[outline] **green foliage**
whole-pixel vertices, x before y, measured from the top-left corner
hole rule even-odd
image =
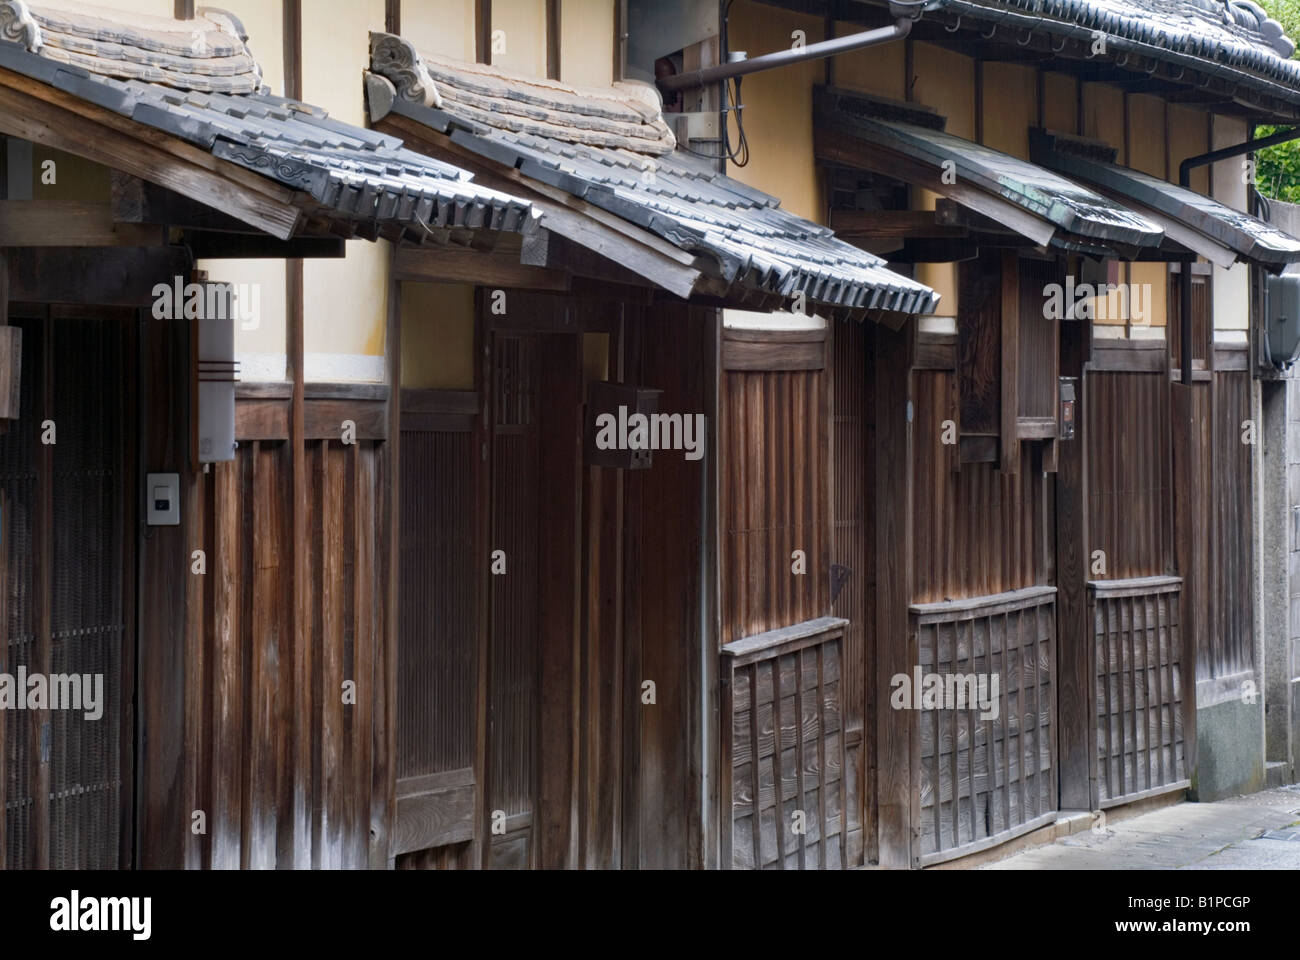
[[[1264,196],[1294,203],[1300,203],[1300,141],[1292,141],[1259,151],[1257,155],[1257,188]],[[1300,44],[1300,0],[1261,0],[1261,4],[1271,17],[1281,24],[1286,35]],[[1255,136],[1266,136],[1280,129],[1274,127],[1258,127]],[[1300,47],[1292,58],[1300,58]]]

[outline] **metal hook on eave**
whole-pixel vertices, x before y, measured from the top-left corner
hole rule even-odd
[[[956,33],[960,30],[962,19],[962,15],[959,13],[953,26],[949,27],[945,25],[943,28],[947,33]]]
[[[1017,44],[1022,47],[1027,46],[1032,42],[1033,37],[1033,33],[1032,29],[1026,29],[1023,39],[1017,41]]]

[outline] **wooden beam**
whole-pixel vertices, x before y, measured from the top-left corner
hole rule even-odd
[[[695,256],[679,249],[655,235],[566,192],[523,176],[516,170],[492,163],[425,125],[395,113],[391,113],[376,125],[376,129],[401,137],[408,147],[462,167],[474,174],[477,184],[528,198],[541,214],[540,226],[580,244],[683,299],[689,298],[699,285],[708,279],[701,268],[695,265]]]
[[[82,99],[0,67],[0,132],[68,152],[145,179],[224,211],[250,225],[284,239],[291,236],[303,213],[292,203],[296,193],[263,176],[211,155],[206,151]]]
[[[912,237],[935,238],[965,238],[969,232],[965,227],[939,224],[934,210],[831,210],[829,227],[844,238],[905,238]]]
[[[398,246],[395,251],[393,263],[393,278],[400,281],[441,282],[558,291],[568,291],[570,284],[568,275],[562,271],[519,263],[517,250],[511,250],[508,246],[485,252],[449,247],[421,246]]]
[[[0,200],[0,247],[40,246],[45,247],[68,247],[135,246],[163,245],[166,241],[165,230],[160,226],[114,222],[110,204],[73,201],[40,201]]]
[[[1018,383],[1020,315],[1019,306],[1019,259],[1013,251],[1004,251],[1002,255],[1001,316],[1000,436],[1001,442],[1000,470],[1005,474],[1018,473],[1020,458],[1020,445],[1018,433]]]
[[[10,296],[13,301],[41,303],[82,303],[117,306],[146,306],[152,303],[154,286],[178,275],[188,277],[192,264],[189,251],[182,247],[45,248],[41,247],[22,247],[0,251],[0,259],[5,260],[10,278]]]

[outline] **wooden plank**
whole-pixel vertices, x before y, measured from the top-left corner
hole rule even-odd
[[[826,364],[826,350],[823,342],[748,342],[724,339],[722,345],[722,362],[724,371],[771,371],[822,370]]]
[[[110,204],[60,200],[52,201],[0,200],[0,247],[38,246],[43,247],[71,247],[141,246],[162,245],[167,241],[164,226],[114,222]]]
[[[392,833],[391,848],[394,856],[414,851],[468,841],[475,837],[476,786],[472,783],[424,793],[411,793],[403,791],[399,781],[396,802],[396,819]]]
[[[246,442],[288,440],[289,435],[291,408],[291,402],[286,400],[255,400],[251,401],[237,400],[235,411],[235,435],[238,442]]]
[[[214,536],[209,576],[213,577],[212,621],[209,625],[213,645],[212,702],[212,762],[214,771],[224,772],[213,778],[208,828],[211,834],[211,866],[215,869],[238,869],[241,865],[242,817],[242,725],[243,711],[241,621],[240,521],[242,514],[238,461],[215,465],[212,472]]]
[[[287,377],[293,384],[289,421],[289,456],[292,492],[290,504],[291,536],[291,617],[294,703],[293,802],[291,820],[293,869],[308,869],[319,865],[314,827],[313,769],[316,763],[312,732],[314,703],[313,686],[313,646],[311,628],[311,577],[309,572],[308,483],[308,464],[305,443],[303,342],[304,330],[303,269],[301,260],[287,260],[286,265],[286,315]]]
[[[341,441],[345,421],[351,421],[354,427],[354,440],[359,441],[387,439],[388,433],[388,420],[387,403],[380,401],[359,401],[304,399],[304,438],[309,441],[320,440]]]
[[[843,239],[898,238],[964,238],[970,233],[965,227],[938,224],[934,210],[831,210],[829,227]]]
[[[180,247],[59,248],[25,247],[0,250],[0,256],[8,262],[12,300],[36,303],[76,303],[136,307],[152,305],[154,286],[162,279],[189,275],[191,266],[190,252]],[[68,283],[68,277],[77,277],[77,283]]]
[[[1152,341],[1101,341],[1093,343],[1087,367],[1090,372],[1163,372],[1167,366],[1167,346],[1164,340]]]
[[[416,247],[403,245],[395,247],[393,265],[394,279],[403,281],[465,283],[479,285],[555,291],[567,291],[570,287],[570,277],[565,271],[519,263],[517,249],[512,250],[508,244],[489,252],[457,247]]]

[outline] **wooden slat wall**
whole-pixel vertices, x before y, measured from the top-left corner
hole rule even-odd
[[[1211,278],[1207,275],[1196,273],[1194,268],[1192,279],[1192,312],[1193,356],[1194,366],[1199,367],[1205,366],[1210,348],[1209,334],[1212,315]],[[1166,328],[1171,364],[1177,368],[1181,362],[1181,286],[1179,274],[1171,271],[1168,276],[1167,289],[1167,324]]]
[[[1057,810],[1055,679],[1055,588],[1040,587],[961,602],[913,606],[911,620],[922,674],[999,676],[997,717],[982,718],[979,708],[917,710],[920,732],[919,758],[920,864],[935,862],[1000,842],[1052,818]]]
[[[1152,577],[1139,580],[1093,582],[1089,588],[1089,615],[1094,627],[1095,728],[1096,800],[1103,807],[1187,784],[1182,715],[1183,708],[1182,639],[1180,629],[1180,578]]]
[[[1033,468],[1032,446],[1021,443],[1021,469],[1009,476],[992,463],[965,463],[955,470],[958,445],[943,443],[943,421],[957,419],[954,374],[940,370],[918,370],[913,375],[916,398],[914,428],[914,603],[987,595],[1022,588],[1042,581],[1047,562],[1044,546],[1046,480]]]
[[[874,497],[874,424],[867,370],[871,368],[870,338],[861,322],[839,320],[833,325],[832,474],[833,536],[833,562],[845,569],[843,585],[831,608],[832,614],[847,619],[843,648],[844,694],[841,699],[846,735],[846,781],[848,788],[848,863],[854,865],[876,857],[874,723],[864,724],[864,717],[874,717],[874,685],[868,685],[866,666],[874,661],[874,616],[875,582],[873,509]]]
[[[729,371],[723,374],[722,403],[722,552],[723,590],[722,643],[726,643],[827,614],[829,595],[829,529],[826,384],[824,371],[750,372]],[[806,574],[792,574],[792,552],[801,549],[806,557]]]
[[[1083,412],[1086,422],[1089,510],[1089,579],[1122,579],[1165,574],[1173,571],[1172,465],[1170,459],[1170,416],[1168,376],[1162,372],[1144,373],[1090,372],[1087,381],[1087,397]],[[1105,572],[1091,569],[1093,552],[1099,550],[1105,553]]]
[[[398,755],[395,763],[398,780],[473,766],[478,624],[475,568],[469,559],[475,557],[474,445],[472,432],[402,431],[402,511],[398,670]]]
[[[762,649],[737,656],[724,647],[722,687],[724,691],[724,777],[730,777],[731,818],[729,839],[724,841],[724,866],[740,869],[843,869],[847,864],[847,840],[841,815],[846,805],[842,676],[843,626],[838,621],[826,630],[784,641],[780,630],[772,632],[772,642]]]
[[[376,743],[384,646],[383,604],[378,557],[384,485],[382,447],[372,443],[311,442],[305,447],[308,488],[307,534],[311,689],[297,689],[293,681],[292,635],[289,622],[292,539],[287,502],[290,490],[288,448],[283,442],[242,443],[234,463],[216,464],[199,479],[203,536],[194,538],[207,552],[208,573],[197,581],[202,611],[197,657],[187,665],[195,707],[195,750],[189,759],[196,776],[196,807],[207,814],[207,834],[191,837],[202,867],[288,867],[296,845],[307,844],[313,867],[363,867],[368,865],[373,765],[384,748]],[[310,821],[298,823],[292,817],[293,771],[310,783]],[[292,738],[294,713],[306,716],[311,731],[311,755],[296,755]],[[343,703],[343,681],[355,683],[355,704]]]
[[[1210,648],[1215,677],[1254,669],[1252,558],[1252,446],[1242,441],[1246,422],[1252,419],[1250,374],[1245,371],[1215,371],[1213,385],[1212,463],[1213,471],[1211,592],[1214,608]]]
[[[1041,260],[1022,258],[1019,263],[1020,326],[1018,340],[1018,416],[1040,420],[1056,418],[1057,387],[1056,378],[1050,374],[1057,368],[1059,320],[1044,318],[1045,287],[1050,284],[1063,282],[1063,266],[1056,260]]]

